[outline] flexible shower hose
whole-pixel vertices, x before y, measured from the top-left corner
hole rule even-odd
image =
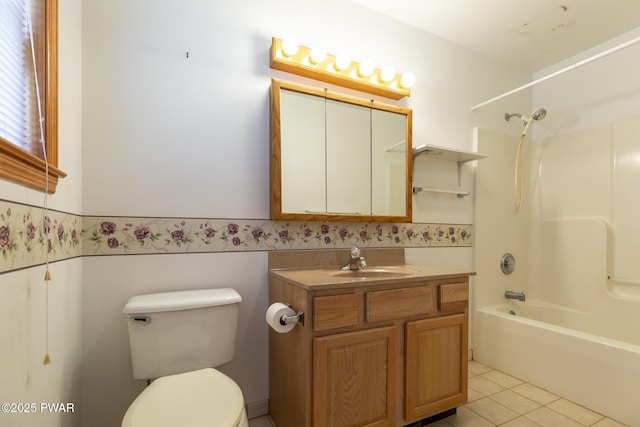
[[[515,212],[518,213],[521,208],[523,200],[524,184],[524,179],[521,172],[522,166],[522,150],[524,145],[524,141],[526,133],[530,125],[534,118],[529,118],[526,123],[523,129],[519,142],[516,154],[515,167],[514,192]]]
[[[524,135],[522,135],[519,142],[516,154],[515,167],[514,195],[515,208],[515,212],[518,213],[521,207],[523,199],[523,180],[521,171],[522,165],[522,158],[521,153],[523,145],[524,139]]]

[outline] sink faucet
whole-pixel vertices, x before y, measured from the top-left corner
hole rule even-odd
[[[340,270],[357,270],[361,269],[366,268],[366,261],[364,256],[360,256],[360,249],[354,246],[351,250],[350,258],[347,264],[340,268]]]
[[[505,298],[510,299],[515,299],[521,301],[525,301],[526,298],[524,292],[516,292],[507,290],[506,292],[505,290]]]

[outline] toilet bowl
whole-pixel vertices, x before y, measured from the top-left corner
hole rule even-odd
[[[149,385],[135,400],[130,406],[125,415],[121,427],[248,427],[248,423],[241,390],[231,379],[213,368],[206,368],[201,370],[158,378]]]

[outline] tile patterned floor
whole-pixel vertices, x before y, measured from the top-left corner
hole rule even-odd
[[[514,427],[625,427],[625,425],[560,397],[472,360],[469,364],[468,404],[458,408],[457,413],[443,420],[430,424],[429,427],[493,427],[497,426]],[[249,427],[274,427],[269,417],[267,416],[250,420]]]

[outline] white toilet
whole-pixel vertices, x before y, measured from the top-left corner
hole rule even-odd
[[[231,361],[234,354],[238,309],[241,297],[235,290],[226,288],[149,294],[132,297],[123,309],[128,325],[134,379],[153,380],[129,407],[122,421],[122,427],[249,427],[241,390],[233,380],[213,368]]]

